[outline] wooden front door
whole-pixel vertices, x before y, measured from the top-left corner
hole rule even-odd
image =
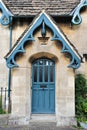
[[[55,113],[55,62],[49,59],[43,58],[42,59],[38,59],[33,62],[32,67],[32,113]]]

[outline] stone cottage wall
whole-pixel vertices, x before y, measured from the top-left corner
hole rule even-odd
[[[1,25],[0,26],[0,89],[2,87],[6,88],[4,87],[8,87],[8,68],[6,66],[6,62],[4,58],[4,57],[9,50],[10,46],[9,43],[10,45],[10,37],[9,26],[5,27]]]
[[[87,54],[87,9],[86,7],[85,12],[84,10],[81,14],[82,19],[82,23],[79,25],[72,25],[69,23],[68,22],[64,24],[65,23],[60,24],[59,22],[59,25],[60,27],[71,42],[76,48],[82,57],[83,57],[83,54]],[[84,60],[84,64],[83,62],[80,68],[76,70],[76,73],[81,73],[86,75],[87,77],[87,66],[86,68],[87,64],[87,60]]]
[[[31,59],[37,58],[42,56],[46,56],[49,58],[57,59],[56,64],[56,74],[57,72],[56,81],[56,109],[55,107],[57,121],[58,120],[59,120],[58,125],[61,125],[61,118],[65,118],[74,117],[75,115],[75,107],[74,100],[75,96],[74,89],[74,78],[75,74],[73,69],[67,68],[67,66],[70,62],[69,58],[65,56],[60,52],[61,50],[60,42],[58,46],[57,43],[52,43],[52,42],[49,38],[47,45],[40,45],[41,43],[38,39],[38,38],[41,34],[41,32],[36,32],[35,36],[36,38],[36,42],[32,43],[28,43],[30,44],[29,46],[25,46],[26,51],[27,52],[22,55],[18,55],[17,59],[16,59],[19,66],[19,68],[16,68],[12,69],[12,79],[11,83],[12,93],[12,117],[16,117],[16,116],[20,117],[28,117],[25,121],[25,123],[27,119],[30,119],[31,113],[31,98],[32,74]],[[82,13],[82,18],[83,20],[81,24],[77,26],[73,26],[72,27],[70,23],[57,23],[61,28],[68,38],[76,47],[82,56],[86,53],[87,55],[87,9],[86,11]],[[0,40],[1,44],[0,51],[0,87],[7,87],[8,85],[8,68],[6,67],[6,63],[4,57],[7,53],[9,51],[10,37],[10,33],[9,26],[4,27],[0,24]],[[12,41],[12,45],[14,45],[18,38],[24,31],[30,22],[23,22],[23,24],[20,24],[20,20],[16,21],[16,24],[13,24]],[[84,62],[78,70],[76,70],[76,73],[83,73],[87,76],[87,60],[84,61]],[[48,34],[47,32],[48,37],[52,37],[52,33],[48,30]],[[24,122],[24,118],[23,118],[23,122]],[[64,119],[64,122],[66,123]],[[40,53],[43,52],[45,53]]]
[[[55,61],[56,69],[56,76],[55,83],[56,81],[55,90],[55,114],[57,122],[57,125],[69,125],[70,122],[74,123],[72,122],[72,118],[76,117],[75,116],[75,110],[74,97],[75,99],[74,90],[74,70],[67,67],[70,62],[70,60],[69,56],[65,55],[64,54],[60,52],[62,47],[60,43],[53,41],[51,41],[52,34],[50,30],[48,28],[47,35],[45,36],[49,37],[49,39],[46,44],[47,45],[43,45],[41,41],[37,38],[40,37],[41,37],[41,30],[39,29],[35,34],[35,41],[33,42],[27,43],[27,45],[25,47],[26,53],[16,56],[16,61],[19,66],[19,68],[14,68],[12,71],[12,115],[11,113],[12,118],[16,117],[21,118],[19,117],[25,118],[22,120],[28,123],[31,117],[31,107],[32,89],[31,91],[32,83],[32,63],[33,59],[39,58],[42,57],[46,57],[54,60]],[[63,118],[64,122],[62,122],[61,118]],[[63,123],[66,122],[66,119],[68,120],[67,123]],[[26,120],[28,121],[25,121]]]

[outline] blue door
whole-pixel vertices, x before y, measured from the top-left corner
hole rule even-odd
[[[43,114],[48,113],[55,113],[55,65],[54,61],[50,60],[51,59],[41,58],[43,59],[38,59],[33,62],[32,67],[32,113],[45,113]]]

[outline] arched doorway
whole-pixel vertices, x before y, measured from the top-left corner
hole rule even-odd
[[[36,60],[32,63],[32,113],[55,113],[55,62],[49,59],[45,58],[41,58]]]

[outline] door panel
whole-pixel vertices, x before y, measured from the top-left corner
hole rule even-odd
[[[34,63],[33,61],[32,70],[32,113],[54,113],[55,111],[55,63],[52,61],[48,59],[40,59],[36,60]]]

